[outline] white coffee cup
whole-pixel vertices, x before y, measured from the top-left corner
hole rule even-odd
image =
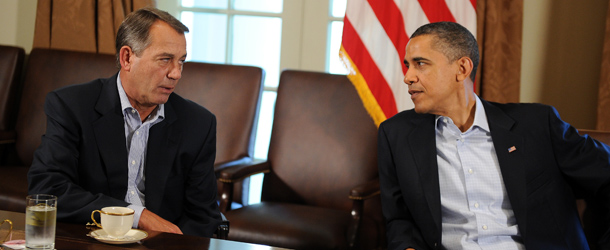
[[[132,228],[134,216],[134,210],[130,208],[124,207],[105,207],[100,210],[94,210],[91,214],[91,218],[96,225],[104,230],[109,237],[114,238],[122,238]],[[101,217],[100,224],[95,220],[94,215],[97,212],[99,212]]]

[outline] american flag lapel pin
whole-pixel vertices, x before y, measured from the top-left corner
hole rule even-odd
[[[511,153],[515,151],[516,151],[516,147],[515,146],[511,146],[513,147],[508,148],[508,152]]]

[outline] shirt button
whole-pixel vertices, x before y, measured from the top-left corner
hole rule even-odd
[[[479,203],[475,203],[474,206],[475,208],[479,208]]]
[[[136,163],[135,159],[134,161],[133,159],[131,163],[133,164],[131,165],[133,165],[137,164]]]
[[[469,174],[473,174],[474,170],[473,172],[473,169],[469,169],[468,172]]]
[[[449,122],[447,120],[447,118],[443,118],[443,122],[445,123]]]
[[[136,135],[139,135],[139,131],[136,131]]]
[[[487,230],[489,228],[485,225],[483,225],[482,228],[483,230]]]
[[[136,110],[134,109],[131,110],[132,113],[136,113]]]
[[[134,195],[136,193],[133,191],[131,191],[131,194]]]

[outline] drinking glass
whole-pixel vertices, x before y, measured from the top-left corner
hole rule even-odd
[[[52,195],[42,194],[34,194],[26,197],[26,226],[25,231],[26,245],[26,249],[54,249],[55,233],[56,229],[57,197]]]

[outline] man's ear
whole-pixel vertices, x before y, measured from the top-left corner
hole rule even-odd
[[[471,59],[467,57],[462,57],[456,61],[458,67],[458,71],[456,76],[456,80],[461,82],[470,77],[470,75],[473,69],[473,63]]]
[[[119,61],[122,69],[127,70],[125,71],[130,71],[133,61],[135,54],[132,49],[128,46],[124,45],[126,46],[122,46],[119,52]]]

